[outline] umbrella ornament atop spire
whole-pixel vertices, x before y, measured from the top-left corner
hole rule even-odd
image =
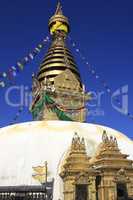
[[[68,18],[63,15],[62,6],[60,2],[60,0],[57,5],[57,7],[54,15],[50,18],[49,22],[49,26],[50,34],[53,35],[58,31],[61,31],[65,33],[66,34],[70,33],[69,32],[69,25]]]

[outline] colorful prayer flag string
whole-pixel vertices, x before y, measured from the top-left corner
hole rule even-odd
[[[9,85],[9,81],[11,81],[12,82],[19,72],[23,70],[26,64],[27,65],[30,61],[34,60],[34,59],[41,51],[47,42],[49,42],[49,38],[47,35],[47,37],[43,39],[41,43],[40,43],[26,56],[22,59],[16,62],[16,65],[10,67],[7,71],[3,72],[0,72],[0,87],[3,88]]]
[[[80,50],[76,44],[69,35],[68,39],[69,38],[70,43],[83,62],[84,62],[92,76],[96,78],[95,79],[99,80],[101,84],[107,93],[111,95],[113,94],[113,92],[111,88],[107,83],[107,82],[100,77],[99,74],[98,75],[95,69],[94,69],[92,65],[90,65],[88,61],[84,55],[82,54]],[[124,115],[131,119],[132,121],[133,119],[133,115],[130,113],[125,113]],[[121,101],[117,98],[116,97],[115,101],[119,106],[121,103]]]
[[[16,123],[19,119],[21,115],[25,109],[26,107],[27,109],[27,104],[26,106],[24,105],[20,105],[18,108],[18,110],[13,118],[11,123],[8,124],[11,125],[12,125]],[[30,89],[26,91],[30,92],[28,93],[30,94],[32,90],[32,88],[28,88]],[[29,111],[29,113],[30,113],[30,112]]]
[[[15,116],[12,120],[12,122],[8,125],[12,125],[15,124],[17,120],[18,120],[24,109],[24,106],[20,106],[18,109],[18,110],[15,115]]]

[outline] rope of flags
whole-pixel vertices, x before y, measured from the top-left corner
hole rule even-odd
[[[41,51],[45,45],[46,43],[50,41],[48,36],[41,41],[31,52],[23,58],[17,61],[17,63],[13,66],[10,67],[7,71],[1,72],[0,73],[0,88],[4,88],[12,84],[14,84],[14,80],[18,73],[20,73],[28,63],[34,59]],[[78,47],[76,43],[72,40],[70,36],[69,35],[69,40],[73,48],[76,52],[87,67],[87,68],[93,77],[100,82],[103,87],[108,94],[112,96],[113,92],[111,88],[104,79],[100,76],[99,75],[93,67],[94,66],[90,65],[87,59],[82,53],[80,49]],[[17,121],[24,109],[24,106],[20,106],[14,118],[13,117],[13,122],[10,124],[14,124]],[[133,116],[132,114],[128,112],[129,113],[125,114],[126,116],[132,120],[133,120]],[[118,105],[121,105],[121,103],[120,99],[116,98],[115,100]],[[66,108],[62,107],[59,108],[62,110],[68,111]],[[82,109],[84,108],[81,108],[78,110]]]
[[[11,125],[15,124],[19,119],[20,115],[22,114],[24,110],[24,106],[19,106],[18,110],[13,118],[11,123],[9,124]]]
[[[23,111],[24,107],[22,106],[20,106],[18,110],[18,111],[13,119],[15,122],[19,117],[20,115]]]
[[[30,52],[23,58],[17,61],[15,65],[8,68],[10,69],[6,70],[8,71],[0,72],[0,88],[4,88],[10,85],[10,84],[14,84],[14,79],[17,75],[19,73],[24,69],[25,65],[27,65],[30,61],[34,60],[34,59],[41,51],[46,44],[48,41],[49,43],[49,38],[48,36],[46,37]]]
[[[50,40],[49,36],[46,36],[36,47],[23,58],[17,61],[15,65],[8,68],[10,69],[6,70],[8,71],[0,72],[0,88],[4,88],[9,86],[15,83],[14,80],[15,82],[15,76],[16,78],[17,74],[21,72],[24,68],[30,61],[34,60],[35,57],[40,53],[43,48]],[[24,106],[22,106],[20,105],[17,112],[14,117],[11,124],[14,124],[19,118],[21,114],[24,110]]]
[[[107,93],[111,96],[113,93],[112,89],[111,88],[105,80],[98,74],[97,73],[93,66],[90,64],[89,63],[87,59],[82,53],[78,46],[72,39],[69,35],[68,37],[71,45],[75,51],[79,56],[84,63],[87,67],[87,68],[93,77],[97,80],[99,80],[99,81]],[[126,116],[130,119],[133,120],[133,114],[132,114],[128,112],[129,113],[123,114]],[[121,100],[117,98],[114,99],[116,103],[120,106],[121,104]]]
[[[11,123],[9,124],[11,125],[15,124],[18,120],[20,116],[24,111],[25,107],[24,105],[20,105],[18,108],[18,110],[13,118]],[[28,90],[29,94],[30,95],[32,91],[32,88],[31,88]],[[29,109],[29,113],[32,113],[30,111]],[[30,106],[30,105],[29,104],[29,106]]]
[[[8,125],[12,125],[17,121],[24,110],[24,107],[22,106],[21,105],[18,109],[18,110],[13,118],[11,123]]]

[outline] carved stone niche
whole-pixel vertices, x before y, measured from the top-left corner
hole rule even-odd
[[[114,177],[114,181],[116,184],[116,189],[115,194],[116,198],[121,199],[119,198],[124,199],[128,199],[129,195],[131,194],[130,189],[131,185],[131,181],[127,174],[126,170],[123,168],[121,168],[116,174],[115,179]]]
[[[116,174],[115,179],[114,177],[114,182],[116,182],[119,183],[117,182],[122,183],[129,183],[130,182],[130,178],[128,177],[125,169],[123,168],[121,168]]]
[[[83,185],[81,184],[85,185],[88,185],[89,183],[89,177],[88,179],[89,175],[89,174],[85,172],[82,172],[78,174],[75,178],[74,185]]]

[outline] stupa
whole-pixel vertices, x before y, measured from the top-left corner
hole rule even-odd
[[[85,87],[82,83],[81,77],[75,61],[73,55],[67,47],[65,41],[70,30],[68,18],[63,15],[61,4],[58,3],[56,11],[49,21],[49,28],[51,36],[51,45],[41,64],[38,74],[33,77],[33,101],[30,109],[33,115],[33,122],[12,125],[4,128],[0,129],[0,199],[9,200],[23,200],[27,199],[50,200],[123,200],[133,199],[133,141],[123,134],[116,130],[101,125],[85,123],[86,119],[86,115],[85,102],[90,99],[90,95],[85,91]]]

